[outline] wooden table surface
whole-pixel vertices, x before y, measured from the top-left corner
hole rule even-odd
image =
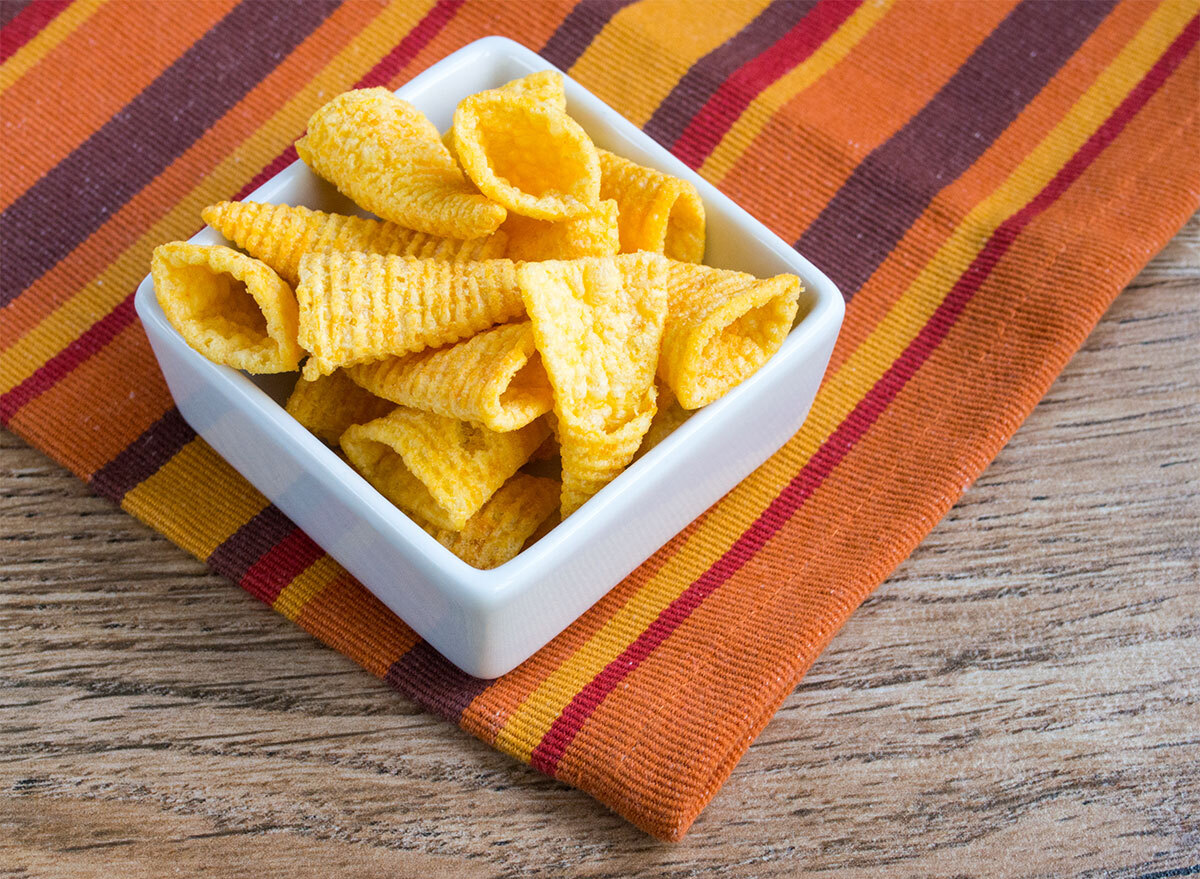
[[[117,509],[9,433],[0,438],[0,876],[186,876],[203,869],[231,876],[795,876],[799,875],[1172,877],[1200,873],[1200,225],[1195,219],[1124,293],[1016,437],[925,542],[859,610],[766,729],[682,844],[663,844],[645,836],[586,796],[534,772],[433,718]]]

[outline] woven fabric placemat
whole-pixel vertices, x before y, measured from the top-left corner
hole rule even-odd
[[[1200,205],[1200,23],[1197,2],[793,0],[690,4],[673,0],[554,2],[199,0],[190,3],[6,0],[0,6],[0,302],[0,419],[115,502],[398,690],[505,752],[589,793],[650,833],[674,840],[683,835],[779,705],[857,605],[920,541],[1010,437],[1120,290]],[[296,159],[292,145],[313,109],[346,88],[399,85],[460,46],[490,33],[511,36],[560,66],[758,217],[829,274],[848,297],[846,324],[808,423],[779,453],[671,541],[536,656],[496,682],[467,677],[430,649],[195,436],[174,408],[131,304],[154,245],[194,234],[204,205],[247,193]]]

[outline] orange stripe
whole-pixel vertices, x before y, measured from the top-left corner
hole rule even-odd
[[[0,128],[11,144],[18,137],[24,147],[19,150],[5,150],[0,207],[2,211],[127,104],[236,4],[233,0],[197,0],[183,16],[175,4],[109,3],[92,16],[4,93],[5,110]]]
[[[379,601],[347,574],[342,574],[309,600],[299,612],[296,621],[301,627],[362,666],[375,677],[383,677],[391,665],[419,642],[417,636]]]

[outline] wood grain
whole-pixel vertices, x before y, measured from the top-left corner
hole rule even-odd
[[[515,763],[411,704],[103,500],[9,433],[0,438],[0,876],[146,876],[211,870],[215,875],[370,876],[797,876],[1168,876],[1200,868],[1200,222],[1195,218],[1122,296],[1013,441],[911,558],[860,609],[788,700],[684,841],[674,846],[649,839],[586,797]]]

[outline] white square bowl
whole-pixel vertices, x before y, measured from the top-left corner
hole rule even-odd
[[[477,570],[458,559],[403,514],[281,408],[294,380],[293,376],[250,376],[213,363],[191,349],[164,317],[148,275],[137,289],[135,304],[177,406],[188,423],[238,471],[440,653],[469,674],[490,679],[513,669],[553,638],[650,555],[781,447],[803,424],[829,360],[845,310],[837,287],[805,258],[588,91],[567,76],[568,110],[599,146],[693,182],[705,205],[708,227],[707,264],[767,276],[796,273],[804,282],[797,322],[781,348],[759,372],[718,401],[695,413],[688,421],[534,545],[495,570]],[[487,37],[458,50],[396,91],[444,130],[450,126],[454,107],[466,96],[554,66],[508,38]],[[299,160],[251,194],[249,200],[345,212],[354,208]],[[229,243],[208,227],[190,240],[202,244]]]

